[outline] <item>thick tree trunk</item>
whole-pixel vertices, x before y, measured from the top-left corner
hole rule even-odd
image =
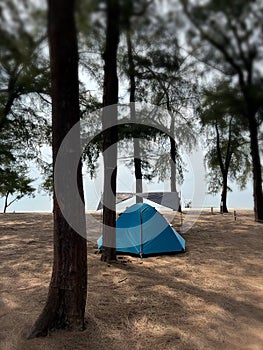
[[[258,142],[258,128],[256,119],[254,115],[250,115],[249,120],[250,142],[252,160],[253,182],[253,188],[254,206],[255,220],[263,223],[263,200],[262,177],[262,170]]]
[[[47,335],[48,331],[54,328],[63,328],[77,330],[84,329],[84,319],[87,291],[87,247],[85,238],[73,230],[64,217],[59,207],[55,192],[54,197],[54,255],[52,275],[46,304],[30,333],[29,338]],[[48,33],[50,50],[51,72],[52,120],[52,136],[53,164],[55,165],[56,157],[61,144],[68,132],[79,120],[78,59],[77,41],[74,17],[74,0],[49,0],[48,25]],[[65,201],[65,207],[78,217],[82,225],[81,235],[85,236],[85,222],[84,201],[81,170],[80,164],[77,173],[79,192],[84,204],[79,208],[72,197],[72,201]],[[66,170],[63,177],[59,180],[67,182],[69,190],[73,187],[75,169],[66,166]],[[68,150],[69,156],[80,153],[80,139]],[[58,195],[63,197],[63,193]]]
[[[117,169],[117,144],[118,138],[117,121],[118,87],[117,64],[117,53],[119,41],[119,4],[118,0],[107,0],[107,17],[106,40],[106,45],[104,55],[104,80],[103,103],[104,108],[103,115],[103,148],[104,170],[104,182],[103,205],[103,244],[101,260],[106,261],[116,260],[116,191]]]

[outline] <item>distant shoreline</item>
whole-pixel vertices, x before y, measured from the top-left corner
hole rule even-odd
[[[17,214],[53,214],[53,212],[51,211],[35,211],[31,210],[33,211],[11,211],[4,213],[0,213],[0,214],[4,215]],[[213,206],[209,207],[205,206],[207,207],[193,208],[183,208],[183,212],[196,211],[206,211],[210,212],[212,207],[214,212],[215,213],[220,213],[220,211],[219,207],[215,207]],[[253,212],[254,210],[251,208],[228,208],[229,212],[236,211],[249,211]],[[88,214],[101,214],[101,210],[86,210],[85,213]],[[172,213],[173,211],[174,210],[164,209],[156,209],[159,211],[163,213],[167,212],[168,213]],[[125,209],[121,210],[117,210],[117,213],[123,212]]]

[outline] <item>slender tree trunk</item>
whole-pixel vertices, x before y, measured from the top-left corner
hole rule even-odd
[[[177,191],[176,182],[176,147],[175,140],[172,138],[170,138],[170,167],[171,171],[170,186],[171,192],[175,192]]]
[[[87,249],[86,240],[78,233],[74,231],[63,216],[57,201],[55,192],[54,197],[54,254],[52,275],[46,304],[30,333],[29,338],[47,335],[49,330],[56,328],[79,330],[85,329],[84,319],[87,291]],[[78,57],[77,40],[74,16],[75,0],[48,0],[48,32],[50,51],[51,73],[52,119],[52,136],[53,164],[55,165],[57,154],[61,144],[68,132],[79,120],[79,98],[78,75]],[[79,165],[77,173],[79,193],[83,200],[83,205],[78,207],[74,199],[65,202],[66,209],[78,217],[82,225],[82,235],[86,234],[85,223],[84,201],[81,170],[81,165]],[[58,180],[67,181],[69,191],[73,186],[75,169],[69,169],[67,165],[64,177]],[[75,143],[68,151],[70,160],[71,154],[80,153],[80,138]]]
[[[262,169],[260,157],[258,137],[258,123],[256,119],[256,112],[254,102],[250,95],[253,90],[251,86],[251,80],[247,86],[244,83],[244,81],[241,76],[239,80],[240,85],[247,107],[247,114],[248,124],[250,136],[250,151],[252,159],[253,186],[254,210],[255,221],[263,222],[263,199],[262,176]]]
[[[9,192],[7,192],[5,198],[4,206],[3,213],[7,213],[6,212],[8,205],[8,200]]]
[[[227,174],[224,174],[223,177],[222,187],[221,198],[220,211],[221,209],[223,213],[228,213],[227,204],[227,197],[228,183],[228,179]]]
[[[104,109],[103,114],[103,148],[104,170],[103,214],[103,244],[101,260],[106,261],[116,260],[116,191],[117,169],[117,144],[118,138],[117,121],[118,87],[117,64],[117,53],[119,41],[119,4],[118,0],[107,0],[107,17],[106,40],[106,45],[104,55],[104,79],[103,102]]]
[[[136,188],[136,193],[141,193],[143,192],[142,175],[141,164],[140,151],[140,147],[139,140],[135,139],[134,140],[134,164],[135,170]],[[143,202],[143,198],[138,196],[136,196],[136,203],[141,203]]]
[[[217,156],[219,164],[222,177],[222,188],[220,206],[220,212],[223,213],[227,213],[228,211],[226,202],[227,198],[227,191],[228,175],[229,167],[231,160],[231,151],[230,153],[231,137],[232,134],[231,129],[231,123],[230,121],[229,130],[229,136],[228,141],[227,152],[225,158],[223,159],[220,143],[220,136],[218,124],[217,120],[215,124],[216,138],[216,146]]]
[[[254,210],[255,221],[263,222],[263,199],[262,176],[262,169],[260,157],[258,137],[258,131],[259,127],[256,119],[256,115],[257,111],[255,109],[253,98],[249,97],[252,90],[253,92],[251,85],[245,85],[244,81],[241,76],[239,80],[241,89],[247,106],[247,112],[246,117],[247,117],[250,136],[250,151],[252,159],[253,186]]]
[[[8,207],[16,201],[18,200],[18,196],[16,197],[8,203],[8,199],[10,192],[8,192],[5,198],[4,210],[2,211],[5,213]]]
[[[172,136],[170,138],[170,172],[171,170],[170,177],[170,188],[172,192],[176,192],[177,191],[176,184],[176,144],[174,138],[174,128],[175,130],[174,122],[174,118],[172,118],[170,129],[170,132]]]
[[[131,120],[136,126],[136,120],[135,99],[136,86],[135,79],[135,68],[133,59],[132,46],[130,30],[130,26],[129,24],[126,37],[127,41],[129,69],[130,92],[130,106]],[[140,147],[140,143],[138,139],[134,137],[133,141],[134,155],[134,164],[136,184],[136,193],[143,193],[142,174],[141,154]],[[139,196],[136,196],[136,203],[143,203],[143,198]]]
[[[258,221],[263,222],[263,200],[262,177],[262,170],[258,142],[258,128],[256,119],[254,115],[250,115],[249,120],[250,142],[252,160],[253,184],[254,209],[255,216],[255,220]]]
[[[138,139],[134,138],[133,140],[134,156],[134,167],[135,171],[136,187],[136,193],[141,193],[143,192],[142,173],[141,156],[140,147],[140,143]],[[131,116],[135,115],[135,105],[133,102],[130,106],[131,110]],[[139,196],[136,196],[136,203],[141,203],[143,202],[143,198]]]
[[[177,148],[175,140],[175,121],[171,111],[170,103],[168,94],[166,94],[167,100],[166,105],[171,117],[170,134],[171,136],[169,137],[170,141],[170,188],[171,192],[177,192],[176,179],[176,165],[177,159],[176,161],[177,152]],[[179,206],[177,211],[182,213],[181,198],[180,199]]]

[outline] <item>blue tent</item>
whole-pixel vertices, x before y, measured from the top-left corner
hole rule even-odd
[[[120,253],[133,254],[142,256],[156,254],[178,252],[185,252],[185,241],[169,224],[161,214],[157,212],[155,208],[145,203],[137,203],[125,210],[119,217],[116,222],[116,251]],[[99,250],[102,246],[102,236],[98,240],[98,244]]]

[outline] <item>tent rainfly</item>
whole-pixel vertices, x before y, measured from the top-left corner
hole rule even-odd
[[[142,198],[144,198],[151,201],[163,206],[170,208],[174,210],[178,210],[180,205],[180,200],[178,192],[145,192],[143,193],[117,193],[116,196],[116,204],[118,204],[124,201],[133,197],[134,196],[138,196]],[[97,210],[101,210],[103,207],[102,198],[97,206]]]
[[[125,210],[119,217],[116,222],[116,251],[119,253],[129,254],[142,256],[155,255],[166,253],[183,252],[185,251],[185,240],[174,229],[159,212],[157,212],[155,208],[145,203],[139,203],[133,205]],[[102,245],[102,235],[98,240],[98,248],[101,249]]]

